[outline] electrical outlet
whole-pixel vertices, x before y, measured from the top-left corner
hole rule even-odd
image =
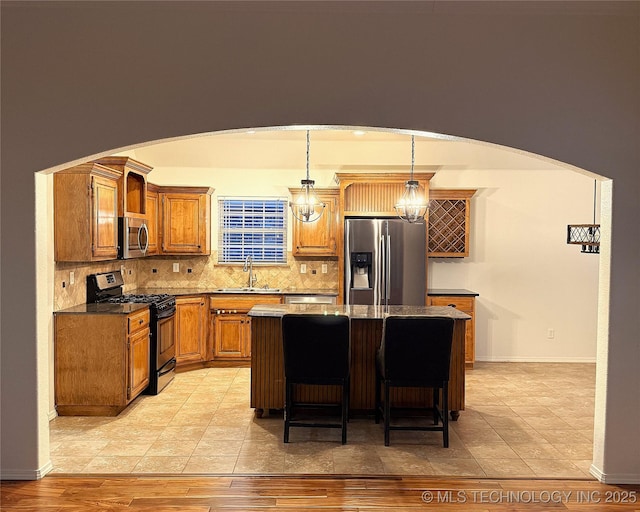
[[[547,338],[550,339],[554,339],[555,337],[555,333],[554,329],[550,328],[549,328],[547,332]]]
[[[178,263],[173,263],[173,272],[176,273],[180,271],[180,264]]]
[[[65,281],[62,281],[62,288],[65,288],[66,286],[66,285]]]
[[[326,264],[322,264],[321,267],[321,271],[324,275],[325,274],[328,272],[328,265]]]
[[[75,283],[75,273],[74,271],[70,271],[69,278],[69,284],[72,285]]]
[[[307,270],[307,265],[305,264],[301,264],[300,267],[300,273],[302,274],[306,274]]]
[[[187,268],[187,273],[192,273],[192,268]]]
[[[155,268],[152,268],[152,273],[156,273],[159,271]]]
[[[316,275],[317,272],[316,269],[312,269],[311,272],[312,275]]]

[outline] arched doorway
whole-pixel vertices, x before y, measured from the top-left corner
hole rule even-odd
[[[300,127],[291,127],[286,130],[281,129],[273,132],[258,131],[258,135],[233,132],[215,135],[211,138],[221,138],[223,142],[206,145],[206,137],[186,138],[167,143],[154,144],[129,150],[129,154],[145,162],[160,158],[152,164],[161,171],[161,181],[168,183],[179,169],[178,181],[211,185],[223,185],[221,195],[243,193],[250,195],[257,193],[245,184],[253,181],[257,190],[264,190],[273,184],[275,188],[296,184],[304,165],[304,148],[300,143]],[[475,211],[484,219],[482,223],[476,221],[477,238],[486,236],[486,228],[481,225],[493,218],[494,231],[501,232],[506,228],[496,225],[495,215],[501,211],[487,206],[500,183],[500,175],[518,174],[515,180],[526,190],[527,175],[553,170],[573,174],[574,169],[568,170],[560,164],[538,157],[500,148],[489,148],[502,157],[482,153],[479,149],[483,144],[455,139],[447,141],[458,145],[445,152],[442,141],[449,138],[430,134],[421,140],[428,146],[418,147],[418,163],[435,169],[442,175],[449,175],[446,180],[440,180],[440,187],[451,183],[458,187],[470,182],[483,184],[479,200],[485,206]],[[395,168],[407,165],[407,133],[368,130],[372,138],[368,141],[352,137],[352,130],[344,130],[340,133],[333,131],[314,131],[313,162],[313,173],[322,185],[330,185],[337,168],[343,165],[348,169],[360,165],[363,169],[376,168],[387,165]],[[488,347],[489,323],[496,329],[497,320],[505,321],[509,310],[500,305],[513,299],[492,299],[489,291],[482,322],[485,360],[498,359],[535,360],[536,356],[517,351],[513,354],[501,352],[496,345]],[[512,203],[506,205],[501,199],[497,203],[514,215],[515,205],[519,203],[524,212],[533,205],[541,209],[545,190],[553,188],[567,192],[576,184],[571,180],[560,183],[533,180],[528,185],[538,187],[537,192],[532,194],[530,188],[525,192],[509,188],[507,194],[512,196]],[[491,260],[489,253],[497,248],[495,242],[486,244],[478,242],[477,250],[481,255],[472,265],[485,267],[476,271],[477,275],[495,275],[487,267],[487,259]],[[519,248],[513,254],[521,258],[529,237],[518,239],[518,235],[511,232],[511,238],[503,243],[502,252],[506,251],[509,243]],[[276,164],[266,163],[277,154],[280,165],[287,168],[282,178],[270,172]],[[253,163],[248,164],[240,158],[240,163],[228,164],[228,155],[237,152],[249,156]],[[256,159],[257,147],[272,146],[278,143],[284,147]],[[517,285],[511,276],[510,285],[529,294],[541,294],[540,290],[531,291],[531,284]],[[555,275],[547,269],[545,277],[550,284],[561,279],[567,268]],[[584,211],[585,204],[590,215],[590,197],[581,197],[575,206]],[[539,253],[532,255],[532,262],[520,261],[521,267],[530,268],[542,258]],[[450,273],[451,262],[441,261],[433,264]],[[214,166],[209,163],[210,153],[227,164]],[[519,227],[520,234],[531,233],[533,223]],[[350,144],[362,145],[360,149],[349,152],[343,148]],[[495,263],[494,270],[511,262],[512,258]],[[595,327],[592,326],[592,353],[595,352]],[[536,242],[543,246],[554,245],[540,237]],[[201,182],[206,171],[211,174],[209,183]],[[561,236],[556,243],[567,256]],[[243,167],[245,179],[238,182],[237,175]],[[260,181],[258,175],[269,172],[269,179]],[[531,276],[532,282],[540,279],[537,271]],[[493,332],[494,338],[504,338],[505,334]],[[555,201],[555,196],[547,199],[549,208]],[[457,269],[469,278],[469,269]],[[508,180],[502,180],[503,188],[508,188]],[[550,296],[557,296],[556,292],[547,290]],[[583,311],[584,307],[576,305],[576,311]],[[519,343],[526,346],[528,340],[522,339]],[[282,163],[288,158],[281,155],[288,154],[290,162]],[[528,200],[532,203],[527,207],[527,194],[531,194]],[[488,278],[484,283],[485,288],[492,279]],[[591,183],[589,179],[586,189],[591,190]],[[487,179],[489,172],[494,174],[492,179]],[[485,175],[482,180],[477,180],[481,174]],[[539,360],[545,356],[538,353]],[[66,267],[60,272],[69,272]],[[583,340],[585,336],[574,336]],[[553,218],[554,213],[546,212]],[[566,197],[561,192],[558,197]],[[553,256],[545,259],[561,258]],[[145,271],[136,269],[140,274]],[[471,283],[477,282],[471,277]]]

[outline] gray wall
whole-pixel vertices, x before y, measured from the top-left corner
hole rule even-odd
[[[48,462],[46,407],[47,352],[36,341],[34,172],[114,149],[161,138],[233,128],[297,124],[361,125],[425,130],[457,135],[520,148],[573,164],[613,179],[611,267],[601,270],[601,288],[610,287],[610,302],[601,300],[598,348],[598,378],[594,470],[603,480],[640,482],[640,452],[636,427],[640,423],[639,262],[640,171],[640,4],[636,2],[495,2],[367,2],[256,2],[140,2],[2,2],[2,166],[1,217],[2,239],[2,477],[35,478]],[[609,262],[608,249],[600,258]]]

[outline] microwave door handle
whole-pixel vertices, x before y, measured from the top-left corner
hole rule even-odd
[[[141,228],[138,233],[139,243],[140,248],[143,253],[146,253],[148,249],[149,245],[149,237],[148,228],[146,224],[142,222]],[[144,231],[144,237],[145,243],[144,248],[141,247],[140,238],[141,231]]]

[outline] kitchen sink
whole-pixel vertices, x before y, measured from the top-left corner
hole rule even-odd
[[[282,290],[279,288],[271,288],[249,287],[238,287],[234,288],[219,288],[215,290],[216,292],[231,293],[277,293]]]

